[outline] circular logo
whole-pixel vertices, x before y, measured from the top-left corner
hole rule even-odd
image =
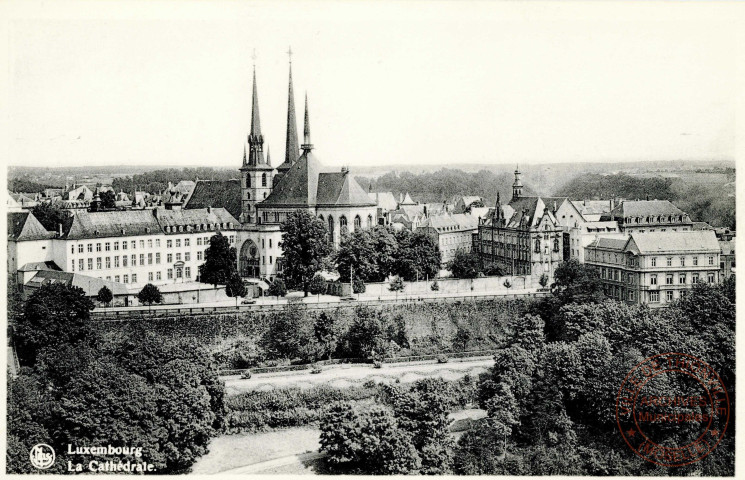
[[[616,416],[619,429],[626,443],[637,455],[657,465],[671,467],[687,465],[699,461],[705,457],[719,444],[725,433],[729,421],[730,409],[729,398],[725,387],[717,373],[707,364],[694,356],[678,353],[665,353],[650,357],[632,368],[621,384],[616,401]]]
[[[30,449],[29,459],[32,465],[38,469],[46,469],[52,466],[55,460],[55,452],[48,444],[38,444]]]

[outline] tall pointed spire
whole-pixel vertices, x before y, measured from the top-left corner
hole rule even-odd
[[[299,155],[297,125],[294,101],[294,94],[292,76],[292,66],[291,59],[292,51],[291,48],[287,52],[290,58],[289,67],[288,109],[287,114],[285,162],[288,166],[292,164],[298,159]]]
[[[252,109],[251,124],[251,128],[248,140],[250,152],[249,153],[248,164],[254,166],[264,163],[263,150],[263,145],[264,141],[261,132],[260,120],[258,103],[258,99],[255,64],[254,63],[253,76]]]
[[[266,162],[267,165],[271,166],[270,154],[269,147],[267,147],[267,151]]]
[[[247,163],[247,152],[246,145],[244,142],[244,147],[243,162],[244,167]]]
[[[301,148],[303,149],[304,153],[308,153],[313,149],[313,145],[311,144],[310,135],[309,117],[308,102],[307,91],[305,97],[305,103],[304,126],[304,142]]]

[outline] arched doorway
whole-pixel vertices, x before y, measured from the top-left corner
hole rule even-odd
[[[259,277],[259,258],[257,245],[251,240],[247,240],[241,247],[239,258],[239,272],[242,277]]]

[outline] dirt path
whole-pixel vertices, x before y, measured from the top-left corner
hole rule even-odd
[[[448,380],[454,380],[462,377],[467,374],[474,375],[484,372],[494,363],[491,357],[460,362],[411,364],[397,364],[384,365],[379,370],[369,365],[344,365],[333,368],[328,367],[320,373],[313,374],[306,371],[292,372],[279,376],[275,374],[256,374],[250,379],[241,379],[236,376],[225,378],[226,391],[230,396],[243,392],[257,390],[270,390],[280,387],[294,386],[305,388],[320,384],[325,384],[338,387],[346,387],[370,380],[378,382],[392,382],[398,380],[402,383],[409,383],[427,377],[438,377]]]

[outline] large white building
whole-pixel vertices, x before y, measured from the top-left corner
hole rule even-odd
[[[98,212],[74,211],[55,232],[47,232],[30,212],[9,213],[8,271],[15,274],[17,284],[26,283],[39,270],[59,270],[76,273],[122,284],[132,289],[138,289],[150,282],[156,286],[197,281],[198,268],[204,261],[204,251],[209,246],[210,238],[219,230],[235,247],[240,226],[235,218],[222,208],[209,208],[196,210],[169,210],[157,208],[146,210],[131,210]]]

